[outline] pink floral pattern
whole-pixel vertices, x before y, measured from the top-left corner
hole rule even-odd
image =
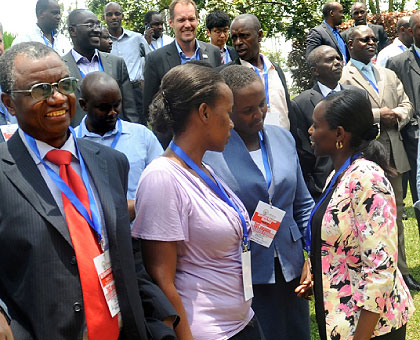
[[[413,301],[397,267],[397,241],[396,206],[392,187],[379,166],[365,159],[356,159],[344,174],[332,196],[323,218],[321,234],[321,249],[322,277],[327,338],[334,340],[353,339],[361,308],[380,314],[380,319],[374,331],[374,336],[382,335],[399,328],[405,324],[414,311]]]

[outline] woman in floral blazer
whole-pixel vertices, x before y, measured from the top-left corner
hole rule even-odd
[[[398,249],[395,199],[391,185],[385,174],[392,175],[395,171],[387,165],[383,146],[374,139],[379,129],[374,125],[369,101],[364,96],[350,90],[346,90],[328,97],[315,108],[313,116],[314,124],[309,130],[317,156],[330,155],[334,161],[335,172],[330,177],[329,185],[315,208],[310,220],[311,240],[311,251],[310,256],[313,273],[313,280],[304,281],[297,291],[302,296],[313,283],[317,318],[321,339],[358,340],[376,338],[383,340],[405,339],[405,326],[414,309],[411,296],[397,267]]]

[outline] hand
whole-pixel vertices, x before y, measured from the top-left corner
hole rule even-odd
[[[129,216],[130,220],[131,223],[134,220],[135,216],[135,200],[127,200]]]
[[[394,110],[387,108],[389,107],[385,107],[380,109],[380,117],[381,123],[385,126],[390,128],[391,127],[395,126],[401,118],[401,116],[393,111]]]
[[[297,293],[298,297],[300,297],[308,300],[312,300],[313,299],[309,296],[313,294],[313,276],[311,273],[311,268],[310,261],[309,259],[304,263],[300,280],[300,285],[295,289],[295,293]]]
[[[149,45],[151,44],[152,39],[152,35],[154,31],[155,30],[151,27],[149,28],[144,32],[144,36]]]
[[[0,313],[0,340],[14,340],[14,338],[11,329],[6,320],[6,319],[2,313]]]
[[[166,318],[165,318],[162,322],[166,325],[172,329],[174,329],[174,323],[176,319],[176,317],[174,316],[170,316]]]

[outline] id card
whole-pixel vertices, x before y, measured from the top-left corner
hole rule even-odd
[[[253,215],[251,221],[252,234],[250,240],[268,248],[271,244],[276,234],[285,215],[285,211],[266,203],[261,201],[260,200]]]
[[[112,318],[120,312],[120,311],[114,279],[113,276],[110,258],[109,251],[107,249],[104,253],[94,258],[94,262],[98,275],[100,282],[111,316]]]
[[[243,284],[245,301],[247,301],[253,297],[252,279],[251,270],[251,251],[247,250],[249,251],[244,251],[241,253],[242,271]]]
[[[10,139],[17,129],[18,128],[18,124],[10,124],[6,125],[1,125],[0,128],[2,135],[6,143],[9,139]]]

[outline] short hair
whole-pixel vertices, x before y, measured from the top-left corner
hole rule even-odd
[[[409,26],[412,28],[410,29],[414,29],[415,24],[416,26],[417,21],[416,17],[420,15],[420,10],[417,10],[417,11],[413,13],[410,17],[409,22]]]
[[[15,69],[15,60],[18,55],[23,55],[33,60],[38,60],[46,56],[53,54],[58,55],[56,51],[42,43],[36,42],[30,41],[32,42],[25,42],[17,44],[6,50],[0,58],[0,84],[2,91],[6,93],[10,93],[14,88],[16,78]]]
[[[191,113],[203,103],[213,105],[220,95],[219,90],[219,84],[224,82],[223,78],[215,69],[193,64],[187,63],[185,64],[176,66],[166,73],[162,80],[160,87],[149,108],[152,128],[158,132],[163,132],[172,131],[174,135],[177,135],[185,130]]]
[[[238,92],[236,91],[243,89],[256,81],[261,81],[259,77],[254,70],[242,65],[231,65],[222,69],[220,73],[223,77],[226,83],[231,90],[234,95]]]
[[[357,5],[362,5],[365,9],[366,11],[367,9],[366,4],[365,4],[361,2],[354,2],[351,7],[350,12],[352,16],[354,9],[354,7]]]
[[[404,16],[398,19],[396,29],[398,33],[401,27],[408,28],[410,26],[409,22],[410,18],[410,16]]]
[[[330,1],[330,2],[325,3],[322,9],[323,18],[325,19],[326,18],[329,16],[330,11],[333,11],[335,9],[335,5],[338,3],[334,1]]]
[[[257,31],[261,30],[261,25],[259,20],[255,15],[247,13],[243,14],[241,14],[234,18],[232,25],[235,21],[240,20],[251,20],[254,26],[254,29]]]
[[[89,90],[88,85],[97,84],[108,84],[114,83],[119,90],[119,88],[118,84],[116,81],[112,76],[104,72],[95,71],[97,72],[92,72],[86,75],[83,79],[80,86],[80,97],[88,101],[89,95],[91,91]]]
[[[49,8],[50,2],[55,1],[53,2],[57,2],[54,0],[38,0],[36,4],[35,10],[37,18],[39,16],[40,12],[47,10]]]
[[[307,58],[307,62],[309,69],[310,69],[317,66],[321,58],[321,57],[326,49],[331,49],[336,50],[331,47],[327,45],[321,45],[317,47],[310,52]]]
[[[198,18],[198,12],[196,3],[192,0],[172,0],[172,1],[169,6],[169,11],[170,19],[173,20],[174,16],[174,10],[175,6],[179,3],[181,3],[185,5],[191,4],[194,7],[197,18]]]
[[[366,26],[364,25],[360,25],[358,26],[354,26],[350,28],[349,27],[349,32],[347,36],[347,41],[352,40],[354,40],[354,37],[356,33],[361,27]]]
[[[151,11],[149,11],[145,14],[144,19],[145,24],[149,24],[151,22],[153,14],[154,15],[158,15],[162,14],[157,11],[153,10]]]
[[[227,13],[226,13],[222,11],[218,10],[208,14],[206,18],[206,28],[211,31],[213,28],[220,27],[229,27],[230,25],[230,19]]]

